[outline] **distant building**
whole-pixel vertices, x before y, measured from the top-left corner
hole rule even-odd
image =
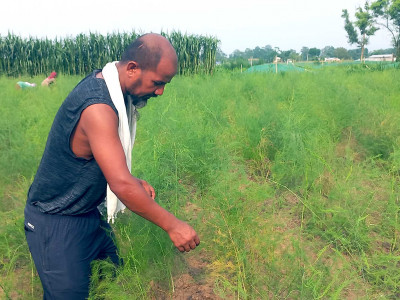
[[[365,58],[365,61],[391,61],[391,62],[395,61],[396,57],[395,58],[394,54],[382,54],[380,55],[372,55],[367,58]]]
[[[258,63],[259,61],[259,59],[258,58],[254,58],[252,57],[248,59],[249,62],[251,66],[253,66],[253,62]]]
[[[325,62],[340,62],[340,59],[335,57],[331,57],[333,58],[325,58]]]

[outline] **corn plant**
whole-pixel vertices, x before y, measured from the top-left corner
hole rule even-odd
[[[23,38],[10,33],[5,37],[0,36],[0,74],[16,77],[23,75],[35,76],[48,73],[54,70],[67,75],[84,75],[97,68],[102,68],[107,62],[118,60],[123,50],[140,35],[135,32],[118,32],[105,35],[96,33],[82,34],[72,37],[56,38],[52,40],[47,38],[41,39],[33,37]],[[170,34],[162,32],[161,34],[169,40],[175,48],[178,56],[178,73],[182,75],[204,73],[211,74],[215,66],[216,56],[219,40],[215,38],[195,35],[189,35],[174,31]]]

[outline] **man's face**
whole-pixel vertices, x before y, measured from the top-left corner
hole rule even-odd
[[[127,94],[130,95],[134,105],[140,108],[146,105],[148,99],[152,97],[156,97],[162,95],[164,91],[165,85],[170,82],[173,77],[176,73],[176,64],[166,59],[162,59],[156,69],[157,70],[143,70],[139,69],[136,77],[134,81],[127,88]]]

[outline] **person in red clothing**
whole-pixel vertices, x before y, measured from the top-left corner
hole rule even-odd
[[[55,79],[57,75],[57,74],[54,70],[47,78],[42,81],[41,85],[44,86],[50,86],[51,84],[55,83]]]

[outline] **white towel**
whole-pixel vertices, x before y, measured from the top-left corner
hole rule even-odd
[[[106,64],[102,71],[102,74],[110,94],[112,100],[118,112],[119,120],[118,133],[122,144],[126,159],[126,161],[129,171],[131,171],[131,155],[136,133],[136,109],[129,98],[128,100],[127,109],[125,103],[120,84],[118,71],[116,66],[116,62]],[[123,212],[126,206],[120,201],[107,184],[107,192],[106,201],[108,222],[112,221],[113,224],[116,216],[119,211]]]

